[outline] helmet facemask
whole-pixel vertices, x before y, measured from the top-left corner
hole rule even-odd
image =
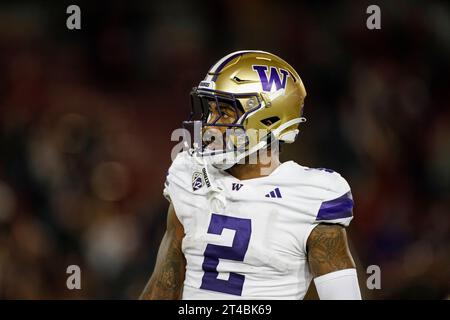
[[[191,95],[191,113],[189,119],[183,122],[184,128],[194,132],[194,142],[190,152],[202,157],[207,157],[212,164],[222,169],[230,167],[249,154],[248,151],[252,149],[255,139],[250,138],[243,124],[246,118],[263,106],[263,102],[258,93],[240,94],[236,94],[214,90],[193,88]],[[232,122],[226,119],[230,108],[235,116]],[[216,109],[215,116],[211,111],[211,105],[214,105]]]

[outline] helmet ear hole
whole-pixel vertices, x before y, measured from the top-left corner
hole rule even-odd
[[[270,126],[274,124],[280,120],[281,119],[277,116],[273,116],[273,117],[266,118],[260,121],[260,122],[266,126]]]

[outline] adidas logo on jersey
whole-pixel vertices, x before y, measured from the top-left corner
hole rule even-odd
[[[270,191],[267,195],[266,193],[265,197],[274,198],[282,198],[281,192],[280,191],[278,187],[276,188],[272,191]]]

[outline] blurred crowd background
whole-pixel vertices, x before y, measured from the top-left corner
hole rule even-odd
[[[381,30],[368,30],[366,8],[371,2],[350,0],[332,4],[324,1],[213,1],[72,1],[2,1],[0,5],[0,298],[16,299],[77,298],[102,299],[134,299],[138,297],[152,271],[159,243],[163,235],[168,204],[162,195],[165,174],[171,162],[170,151],[177,142],[170,141],[170,135],[189,114],[189,90],[202,79],[210,66],[229,52],[244,49],[261,49],[280,55],[298,70],[308,91],[305,107],[306,124],[302,125],[300,140],[283,149],[282,160],[292,159],[306,166],[331,168],[341,173],[351,184],[355,201],[355,217],[348,231],[358,269],[364,296],[369,299],[448,299],[450,295],[450,89],[448,80],[450,61],[450,6],[444,1],[376,1],[381,9]],[[81,266],[83,290],[66,289],[66,267],[73,264]],[[381,269],[381,290],[366,290],[366,267],[377,264]],[[67,30],[66,9],[72,3],[81,7],[81,30]]]

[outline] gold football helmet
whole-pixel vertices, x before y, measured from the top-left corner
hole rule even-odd
[[[191,91],[191,100],[192,112],[189,120],[183,123],[201,125],[202,130],[207,127],[228,127],[242,129],[246,136],[244,147],[237,158],[235,157],[236,162],[262,148],[266,147],[269,135],[272,141],[276,140],[288,143],[294,142],[298,134],[299,123],[306,120],[302,116],[306,90],[298,73],[286,62],[277,56],[268,52],[252,50],[234,52],[222,58],[210,68],[204,80]],[[235,109],[236,113],[240,115],[233,123],[221,123],[221,115],[220,106],[224,104]],[[218,116],[213,119],[210,115],[210,105],[212,101],[219,109]],[[197,152],[204,156],[208,154],[204,147],[196,145]],[[236,146],[238,138],[235,134],[231,139]],[[226,153],[231,150],[222,150],[221,154]],[[217,155],[217,150],[213,153]]]

